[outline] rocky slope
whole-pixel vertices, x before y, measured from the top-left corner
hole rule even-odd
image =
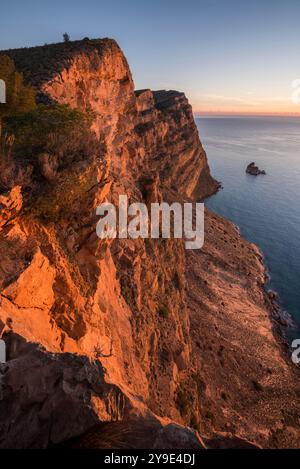
[[[0,447],[45,447],[58,444],[89,447],[148,447],[161,448],[246,447],[252,445],[274,447],[299,445],[299,377],[274,334],[274,307],[263,289],[265,274],[261,256],[256,247],[243,240],[229,222],[206,212],[206,239],[203,251],[186,252],[182,240],[99,240],[96,235],[96,206],[106,200],[117,203],[119,194],[127,194],[131,202],[200,200],[216,191],[219,185],[212,178],[187,99],[182,93],[144,90],[135,92],[130,70],[122,52],[113,40],[103,39],[7,51],[28,82],[37,89],[40,101],[67,104],[94,112],[93,129],[98,137],[101,154],[78,160],[53,172],[41,158],[37,202],[48,212],[54,199],[59,204],[65,194],[79,187],[68,210],[61,210],[56,218],[36,216],[35,205],[28,206],[26,191],[22,184],[10,187],[1,195],[0,236],[0,318],[3,337],[7,344],[8,362],[1,366],[0,411]]]

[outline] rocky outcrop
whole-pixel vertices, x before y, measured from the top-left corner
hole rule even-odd
[[[1,397],[0,402],[1,420],[0,424],[1,434],[1,448],[47,448],[85,433],[92,428],[93,439],[99,433],[97,447],[105,447],[108,441],[113,442],[113,434],[120,437],[120,428],[122,433],[122,425],[133,426],[135,438],[138,438],[139,444],[147,442],[147,447],[158,447],[169,439],[171,445],[184,449],[186,445],[192,449],[206,448],[204,444],[195,432],[164,419],[160,419],[153,414],[140,402],[130,394],[126,395],[119,387],[105,380],[105,371],[99,360],[91,360],[87,357],[69,353],[48,353],[40,346],[25,341],[22,337],[11,332],[6,335],[6,343],[9,349],[8,364],[1,367]],[[80,438],[78,442],[74,441],[76,447],[81,446],[84,439]],[[115,422],[115,431],[111,432],[111,423]],[[92,447],[87,442],[84,447]],[[99,421],[103,422],[99,430]],[[139,426],[142,433],[137,433]],[[84,438],[88,439],[89,432]]]
[[[22,203],[21,186],[15,186],[12,190],[0,195],[0,229],[4,227],[7,223],[11,222],[13,218],[15,218],[22,208]]]
[[[14,202],[16,193],[29,191],[13,188],[4,197],[5,210],[0,235],[0,317],[3,337],[7,344],[8,363],[0,366],[0,447],[45,447],[60,444],[73,447],[110,447],[197,448],[221,446],[297,446],[299,441],[298,422],[299,395],[297,372],[287,360],[282,347],[273,335],[272,305],[263,289],[265,274],[261,256],[256,247],[243,240],[230,223],[207,212],[205,250],[187,253],[180,239],[158,240],[129,239],[101,240],[96,237],[96,206],[106,200],[117,203],[119,194],[128,194],[129,200],[143,202],[200,200],[216,191],[219,185],[211,176],[189,104],[184,94],[174,91],[135,91],[127,61],[115,41],[106,39],[53,45],[37,48],[7,51],[29,83],[36,87],[42,102],[57,102],[94,111],[93,128],[99,140],[100,155],[91,155],[53,169],[46,154],[39,158],[40,181],[35,180],[35,198],[24,198],[23,206]],[[132,440],[133,428],[138,430]]]
[[[84,110],[89,109],[94,113],[94,123],[93,127],[101,142],[105,143],[106,149],[105,158],[113,174],[119,178],[124,174],[132,186],[132,179],[136,181],[143,173],[160,173],[162,184],[173,184],[189,196],[202,198],[218,190],[218,185],[210,175],[205,153],[200,142],[191,107],[183,93],[162,91],[153,93],[149,90],[144,90],[134,93],[134,86],[128,63],[116,42],[110,39],[72,42],[28,49],[11,50],[3,52],[11,57],[28,82],[37,89],[39,99],[46,102],[57,102]]]
[[[140,112],[139,122],[135,128],[140,141],[148,156],[148,170],[160,175],[160,182],[162,186],[173,188],[185,195],[194,199],[199,200],[215,192],[219,186],[211,177],[206,156],[200,141],[197,129],[194,123],[192,109],[184,94],[176,91],[161,91],[153,92],[149,90],[137,91],[137,105]]]
[[[264,170],[260,170],[257,165],[253,162],[249,164],[246,169],[246,173],[250,174],[251,175],[257,176],[258,175],[266,175],[266,172]]]

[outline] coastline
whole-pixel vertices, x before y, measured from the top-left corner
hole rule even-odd
[[[280,296],[277,291],[267,287],[271,277],[271,272],[265,262],[265,257],[261,248],[256,244],[250,241],[242,234],[242,230],[236,223],[225,217],[210,209],[206,209],[223,218],[232,224],[240,237],[250,243],[257,251],[258,255],[265,270],[265,282],[263,288],[267,301],[270,305],[270,317],[275,325],[274,334],[283,346],[285,350],[288,349],[288,353],[292,351],[291,344],[289,340],[289,330],[298,329],[298,326],[292,316],[288,311],[284,310],[280,303]],[[205,201],[216,195],[223,189],[222,182],[217,181],[219,185],[216,191],[204,199]]]
[[[279,338],[291,353],[291,343],[290,336],[293,331],[300,331],[300,327],[289,311],[282,306],[280,299],[280,294],[276,291],[276,287],[274,288],[268,285],[272,277],[272,273],[269,266],[266,263],[264,252],[257,243],[252,243],[257,249],[261,257],[266,273],[266,278],[264,286],[264,289],[271,304],[271,315],[275,326],[276,324],[279,331]],[[194,112],[195,119],[208,118],[263,118],[268,117],[279,118],[291,118],[300,119],[300,115],[266,115],[225,115],[221,114],[211,115],[200,115],[200,113]],[[216,191],[206,197],[205,201],[211,199],[224,189],[223,182],[217,181],[218,187]],[[250,242],[244,234],[242,229],[238,224],[229,219],[231,218],[223,217],[232,223],[236,228],[239,235]],[[211,211],[221,216],[223,216],[213,209]]]
[[[67,441],[92,429],[96,425],[115,421],[119,429],[135,423],[137,415],[140,422],[141,445],[181,448],[182,440],[192,448],[201,446],[194,435],[208,435],[212,440],[220,436],[222,446],[230,433],[232,447],[242,444],[241,439],[266,448],[299,447],[298,408],[294,403],[299,397],[296,371],[284,356],[274,333],[274,324],[270,316],[271,304],[265,291],[266,271],[258,248],[243,238],[232,223],[206,209],[205,242],[201,250],[186,250],[182,239],[126,239],[100,240],[96,234],[96,207],[104,201],[115,203],[120,194],[127,194],[131,199],[147,204],[163,200],[181,202],[200,200],[219,190],[221,186],[212,177],[193,117],[191,106],[183,93],[172,91],[135,91],[128,63],[118,45],[112,40],[95,40],[12,52],[21,71],[26,68],[28,80],[41,84],[43,92],[56,102],[83,109],[87,104],[95,111],[93,126],[103,140],[103,165],[91,154],[80,153],[80,158],[66,158],[67,165],[57,167],[50,184],[45,184],[46,173],[42,164],[36,168],[38,177],[25,183],[44,198],[43,208],[58,199],[55,215],[49,223],[44,212],[28,212],[21,188],[15,185],[7,194],[5,223],[0,235],[3,270],[0,317],[5,329],[8,355],[5,378],[6,391],[0,404],[2,414],[3,436],[0,447],[45,447]],[[67,201],[61,197],[62,191],[69,194],[70,173],[84,181],[84,195]],[[149,420],[162,432],[161,442],[148,441]],[[51,69],[43,62],[45,49],[51,54]],[[68,66],[58,61],[67,51]],[[46,381],[50,383],[46,396],[42,384]],[[11,426],[11,418],[18,418],[18,427]],[[28,425],[33,414],[36,425]],[[40,369],[36,364],[42,360],[45,365]],[[84,83],[78,82],[78,76],[84,76]]]
[[[226,430],[263,447],[273,448],[278,446],[270,433],[263,435],[272,419],[279,418],[280,409],[294,406],[293,402],[289,402],[288,394],[296,392],[299,369],[293,365],[286,343],[275,317],[275,309],[265,288],[266,268],[259,248],[238,234],[234,223],[206,209],[206,242],[202,253],[187,253],[188,291],[188,300],[191,325],[192,354],[194,366],[198,368],[205,391],[202,397],[202,405],[214,415],[213,426],[208,417],[201,432],[213,437],[214,431],[222,432]],[[287,431],[285,447],[294,446]],[[226,413],[227,419],[222,418],[222,413]],[[218,418],[217,413],[224,409]],[[268,404],[269,414],[265,412]],[[252,380],[254,389],[250,388]]]

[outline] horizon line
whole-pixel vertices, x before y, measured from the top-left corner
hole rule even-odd
[[[193,111],[193,114],[196,118],[208,116],[209,117],[291,117],[300,118],[300,113],[271,113],[273,112],[259,113],[227,112],[202,111]]]

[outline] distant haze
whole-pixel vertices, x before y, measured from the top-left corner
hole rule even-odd
[[[61,41],[64,32],[68,33],[73,40],[85,37],[112,37],[116,39],[124,51],[131,65],[137,88],[168,89],[177,89],[185,92],[193,105],[194,111],[203,114],[300,114],[300,103],[292,101],[292,82],[300,77],[299,47],[300,43],[300,0],[253,0],[249,2],[241,0],[167,0],[138,1],[134,0],[99,0],[29,1],[12,0],[1,7],[0,24],[0,43],[2,49],[29,46]]]

